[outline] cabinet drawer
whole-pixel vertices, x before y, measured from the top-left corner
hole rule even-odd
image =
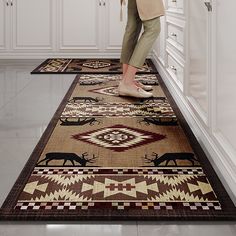
[[[169,9],[175,10],[179,12],[183,12],[184,10],[184,0],[168,0],[167,3],[168,10]]]
[[[184,78],[184,70],[183,66],[182,66],[169,54],[168,53],[167,62],[167,67],[168,67],[167,69],[170,74],[171,75],[173,79],[177,80],[183,84]]]
[[[178,44],[183,47],[184,45],[184,34],[183,29],[172,24],[168,23],[167,29],[168,33],[168,39],[172,40]]]

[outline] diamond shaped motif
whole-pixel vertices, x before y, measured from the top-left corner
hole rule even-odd
[[[83,66],[86,67],[94,69],[96,69],[108,67],[112,64],[108,63],[102,61],[96,60],[97,61],[92,61],[85,63],[83,63]]]
[[[118,92],[117,90],[118,86],[110,86],[108,87],[101,87],[103,88],[88,90],[91,92],[101,94],[112,96],[118,96]]]
[[[152,142],[159,141],[165,138],[167,136],[160,134],[158,134],[142,130],[121,125],[116,125],[114,126],[108,127],[88,132],[75,135],[71,136],[75,139],[86,142],[118,152],[126,151],[126,150],[144,145]]]

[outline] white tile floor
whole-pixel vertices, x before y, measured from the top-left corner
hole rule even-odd
[[[74,78],[76,75],[30,75],[30,71],[42,61],[0,61],[0,206],[10,190],[36,144],[46,127]],[[212,222],[214,223],[198,222],[105,222],[73,222],[69,224],[44,222],[46,223],[24,222],[0,222],[0,236],[32,236],[30,235],[39,236],[83,236],[97,235],[110,236],[172,236],[178,235],[185,236],[206,236],[236,236],[236,223]]]

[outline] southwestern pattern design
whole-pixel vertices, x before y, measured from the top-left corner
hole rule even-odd
[[[47,153],[44,159],[43,159],[37,163],[37,167],[38,166],[43,163],[47,166],[50,164],[48,163],[55,160],[59,161],[62,160],[63,162],[63,167],[68,162],[70,162],[74,167],[76,162],[80,165],[79,166],[83,167],[87,166],[88,163],[94,163],[96,158],[98,158],[94,155],[93,154],[92,158],[87,157],[88,155],[88,153],[83,153],[80,155],[78,155],[74,153],[67,153],[53,152],[51,153]]]
[[[120,210],[130,208],[137,208],[141,206],[145,209],[156,206],[154,209],[160,209],[160,206],[169,206],[167,210],[178,209],[178,203],[182,201],[181,207],[185,206],[194,207],[196,211],[198,206],[202,206],[205,210],[215,207],[215,210],[220,210],[221,208],[213,190],[201,168],[195,168],[187,169],[188,173],[187,175],[179,171],[167,170],[162,168],[157,170],[151,169],[134,170],[122,168],[116,170],[106,169],[100,169],[94,168],[90,171],[85,169],[65,168],[42,169],[36,168],[24,188],[16,205],[16,209],[25,210],[29,208],[37,210],[44,206],[47,209],[57,208],[55,209],[62,209],[67,205],[69,210],[74,210],[80,206],[86,206],[84,203],[89,203],[90,208],[98,208],[97,203],[105,203],[114,206],[124,206],[117,208]],[[85,207],[84,210],[89,209]],[[109,172],[114,174],[108,174]]]
[[[157,167],[164,163],[165,163],[165,166],[169,166],[169,163],[174,163],[175,166],[178,166],[177,161],[178,160],[185,160],[191,163],[194,167],[196,162],[199,166],[199,162],[196,158],[194,154],[195,153],[166,153],[161,156],[160,157],[157,153],[153,153],[152,157],[150,159],[146,154],[144,158],[145,159],[147,163],[153,163],[154,166]]]
[[[123,117],[130,118],[134,117],[141,118],[137,123],[142,123],[148,125],[152,124],[157,125],[166,125],[170,126],[177,125],[177,118],[167,99],[164,97],[155,97],[147,99],[142,99],[134,103],[130,103],[104,102],[104,98],[84,97],[73,97],[66,105],[62,113],[60,120],[62,122],[61,125],[66,126],[80,126],[88,124],[90,125],[99,124],[102,122],[96,118],[98,117],[115,118]]]
[[[154,133],[121,125],[116,125],[111,127],[106,127],[88,132],[77,134],[72,136],[74,139],[79,140],[102,147],[118,152],[126,151],[132,148],[139,147],[146,144],[159,141],[166,138],[166,135],[158,134]]]
[[[141,74],[135,78],[144,81],[148,84],[152,84],[154,97],[146,99],[127,98],[107,95],[102,93],[94,95],[94,91],[108,87],[117,87],[119,80],[119,75],[89,74],[77,76],[50,124],[0,211],[0,217],[9,220],[125,220],[216,220],[235,219],[235,207],[216,176],[214,171],[197,141],[191,133],[190,128],[186,127],[186,123],[171,99],[162,91],[163,83],[159,75]],[[89,66],[104,66],[104,64],[92,63],[85,68],[92,70]]]
[[[165,118],[169,118],[176,121],[177,119],[175,114],[169,103],[166,101],[162,101],[154,103],[144,103],[146,104],[138,103],[96,103],[80,103],[76,102],[72,103],[67,103],[67,104],[60,118],[66,118],[89,117],[140,117]]]
[[[71,211],[72,210],[76,211],[81,210],[85,211],[89,210],[107,209],[126,211],[134,210],[152,210],[160,212],[163,211],[168,211],[169,214],[171,210],[177,210],[181,209],[195,211],[207,211],[211,210],[216,211],[222,211],[221,205],[217,202],[202,203],[198,202],[194,203],[190,202],[191,203],[184,203],[178,202],[174,203],[158,202],[104,202],[46,202],[48,203],[42,202],[32,202],[22,201],[24,202],[19,201],[15,207],[15,210],[44,210],[42,211],[49,210],[59,210],[59,213],[63,212],[63,210],[67,210]]]
[[[99,125],[101,122],[95,118],[93,117],[78,118],[62,117],[61,119],[60,117],[61,124],[59,125],[64,126],[83,126],[89,124],[91,126],[97,124]]]
[[[60,58],[51,58],[44,61],[44,62],[31,72],[32,74],[45,73],[76,73],[74,74],[83,73],[121,73],[122,71],[121,65],[119,59],[80,59]],[[147,59],[144,64],[142,68],[143,69],[139,69],[138,73],[157,73],[156,69],[151,60]]]
[[[113,81],[114,82],[116,82],[120,80],[121,79],[120,75],[103,75],[99,74],[95,75],[91,74],[84,74],[79,77],[79,84],[83,86],[89,86],[102,84],[106,84]],[[158,86],[159,85],[158,80],[159,75],[157,74],[145,74],[145,76],[140,74],[137,74],[135,78],[135,80],[140,82],[146,85]]]
[[[102,87],[97,89],[89,90],[89,92],[91,92],[105,95],[112,96],[119,96],[118,91],[118,86],[110,86],[108,87]]]

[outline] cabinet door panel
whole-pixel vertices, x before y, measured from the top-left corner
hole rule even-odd
[[[209,45],[208,29],[209,25],[207,9],[202,1],[189,0],[189,94],[191,98],[193,98],[200,108],[199,112],[201,113],[203,120],[207,120],[208,106],[208,93],[209,63],[209,54],[208,56],[209,49],[208,45]]]
[[[161,26],[161,30],[160,34],[157,39],[153,46],[154,52],[158,58],[159,60],[162,64],[164,67],[166,64],[166,29],[167,31],[166,22],[166,17],[164,16],[160,18]],[[164,1],[163,3],[165,4],[166,2]]]
[[[0,50],[5,48],[6,46],[6,39],[5,41],[6,33],[6,10],[8,9],[5,9],[6,5],[5,1],[0,1]]]
[[[215,120],[215,129],[220,132],[225,139],[229,141],[233,148],[236,153],[236,107],[235,103],[236,97],[236,46],[235,17],[236,1],[231,1],[226,4],[224,0],[217,0],[216,7],[217,5],[217,19],[222,19],[217,21],[216,38],[216,46],[215,44],[217,50],[216,55],[216,71],[215,82],[215,91],[213,91],[215,97],[212,102],[215,111],[213,115]],[[232,153],[232,157],[235,161],[236,156]]]
[[[121,49],[123,37],[125,29],[127,18],[127,8],[123,6],[123,21],[120,21],[120,1],[109,0],[105,1],[106,11],[105,17],[106,15],[105,24],[105,50],[119,50]]]
[[[97,0],[60,0],[60,4],[59,9],[60,7],[59,16],[60,21],[59,32],[59,50],[66,49],[70,49],[87,50],[91,49],[93,50],[99,49],[99,38],[100,31],[99,26],[101,14],[100,13],[101,5],[100,7]]]
[[[16,1],[16,0],[13,3],[13,49],[48,49],[52,48],[53,21],[53,0],[20,0]]]
[[[5,89],[6,79],[6,73],[5,71],[0,69],[0,109],[6,104],[5,91],[6,93]]]

